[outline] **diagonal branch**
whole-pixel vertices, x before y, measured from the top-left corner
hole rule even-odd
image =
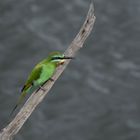
[[[10,140],[12,139],[14,135],[16,135],[21,128],[25,122],[29,117],[33,111],[37,106],[44,98],[47,94],[53,85],[58,78],[62,73],[67,66],[71,60],[67,60],[64,65],[57,68],[56,72],[53,77],[54,81],[54,82],[50,81],[47,82],[44,86],[45,91],[39,90],[39,91],[35,93],[35,92],[31,95],[24,105],[15,117],[5,128],[1,130],[0,136],[0,140]],[[94,24],[95,20],[93,3],[91,3],[90,6],[87,16],[84,23],[81,28],[79,32],[72,42],[68,48],[65,52],[65,55],[70,56],[75,56],[76,52],[81,48],[82,48],[85,41],[89,34],[90,34]]]

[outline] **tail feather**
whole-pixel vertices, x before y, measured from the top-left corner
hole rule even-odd
[[[20,104],[21,104],[27,93],[26,92],[22,92],[22,93],[19,98],[16,105],[15,106],[12,110],[10,114],[11,117],[15,111]]]
[[[18,106],[18,105],[17,103],[14,108],[12,110],[10,114],[11,117],[17,108]]]

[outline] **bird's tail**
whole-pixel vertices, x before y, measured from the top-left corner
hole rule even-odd
[[[10,116],[12,116],[14,112],[20,104],[21,104],[27,93],[26,92],[22,92],[18,100],[16,105],[15,106],[12,110],[10,114]]]

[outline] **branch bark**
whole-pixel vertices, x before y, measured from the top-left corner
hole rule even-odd
[[[62,73],[67,66],[71,60],[67,60],[64,65],[57,68],[56,72],[52,78],[54,79],[54,82],[50,81],[47,82],[44,86],[45,91],[39,90],[39,91],[35,93],[35,92],[31,95],[24,105],[15,117],[6,127],[1,130],[0,135],[0,140],[12,140],[14,135],[16,135],[21,128],[25,122],[29,117],[33,111],[37,106],[44,98],[47,94],[55,82]],[[67,56],[75,56],[76,52],[81,48],[82,48],[84,43],[86,39],[89,35],[90,34],[94,24],[95,20],[93,3],[91,3],[90,6],[87,16],[84,22],[84,23],[80,29],[79,33],[76,36],[68,48],[65,52],[64,54]]]

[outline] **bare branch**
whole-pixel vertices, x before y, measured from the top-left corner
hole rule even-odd
[[[25,122],[29,117],[33,111],[37,106],[44,98],[47,94],[55,82],[61,74],[67,66],[68,64],[71,60],[67,60],[64,65],[57,68],[56,72],[53,77],[54,81],[54,82],[50,81],[49,81],[45,84],[43,88],[46,90],[45,92],[41,90],[35,93],[35,92],[31,95],[19,112],[15,117],[5,128],[1,130],[0,136],[0,140],[10,140],[12,139],[14,135],[16,135],[21,128]],[[89,34],[90,34],[94,24],[95,20],[93,4],[91,2],[90,7],[87,16],[84,23],[81,28],[79,32],[72,42],[68,48],[65,52],[65,55],[70,56],[75,56],[76,52],[81,48],[82,48],[85,41]]]

